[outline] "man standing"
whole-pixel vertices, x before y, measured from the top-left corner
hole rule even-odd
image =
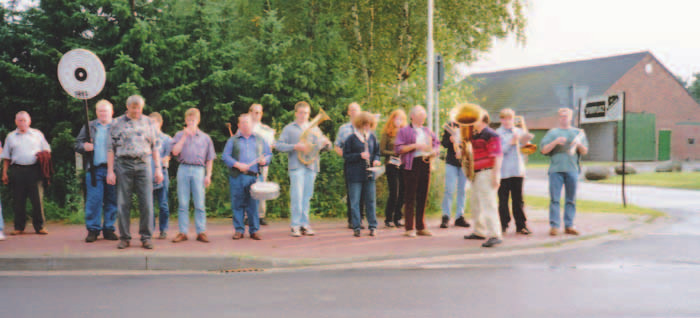
[[[230,138],[227,142],[222,156],[224,161],[229,168],[229,178],[231,201],[233,216],[233,223],[235,230],[233,240],[243,239],[245,230],[244,216],[247,212],[250,239],[261,240],[258,231],[260,225],[257,210],[257,201],[251,197],[250,188],[257,180],[262,167],[266,166],[270,162],[272,154],[265,138],[257,134],[253,134],[251,114],[244,114],[239,117],[238,124],[238,133]]]
[[[548,170],[550,199],[549,213],[550,225],[550,235],[554,236],[558,235],[560,227],[560,199],[563,186],[565,189],[565,199],[564,222],[566,234],[580,235],[574,226],[574,219],[576,211],[576,191],[578,176],[580,172],[579,158],[588,153],[588,142],[584,130],[571,127],[572,113],[571,109],[561,108],[558,112],[558,128],[550,129],[541,141],[540,148],[543,154],[550,156],[550,165]]]
[[[463,218],[466,200],[466,192],[467,178],[462,167],[461,161],[457,157],[458,154],[455,150],[455,143],[459,142],[458,138],[446,130],[442,133],[441,144],[447,151],[445,162],[445,189],[442,204],[442,220],[440,228],[448,228],[449,221],[452,207],[453,198],[455,194],[456,187],[456,202],[455,218],[454,226],[467,227],[471,225]],[[460,127],[454,122],[448,123],[452,129],[453,133],[458,134]]]
[[[9,235],[17,235],[24,234],[26,223],[26,202],[28,197],[32,205],[32,223],[37,234],[49,234],[45,227],[45,219],[43,205],[43,189],[42,174],[37,159],[37,153],[44,151],[51,152],[50,147],[40,130],[30,128],[31,120],[30,116],[26,111],[21,111],[16,114],[15,121],[17,128],[7,136],[4,151],[0,158],[4,159],[3,164],[3,184],[11,184],[14,206],[14,229]],[[8,178],[8,169],[11,165],[10,173]]]
[[[249,109],[249,114],[251,115],[252,123],[252,133],[259,136],[264,139],[268,146],[272,149],[274,145],[275,130],[261,122],[263,114],[263,108],[261,104],[252,104]],[[265,219],[266,213],[266,200],[260,200],[258,207],[258,212],[260,225],[264,226],[268,225]],[[268,172],[268,165],[261,165],[258,177],[258,182],[267,182]]]
[[[85,242],[90,243],[95,242],[101,231],[104,239],[109,240],[118,240],[119,238],[115,233],[115,225],[117,210],[117,198],[115,185],[106,184],[108,142],[113,113],[113,106],[108,100],[99,100],[96,105],[96,111],[97,119],[89,122],[90,135],[93,140],[88,140],[86,126],[82,127],[75,143],[74,150],[84,156],[89,152],[93,152],[93,160],[83,160],[86,171],[86,185],[87,191],[85,207],[85,221],[88,232]],[[104,213],[104,221],[101,220]]]
[[[152,237],[153,227],[153,182],[160,183],[163,179],[160,155],[160,142],[157,136],[156,126],[151,119],[143,114],[144,100],[139,94],[128,97],[126,104],[127,112],[113,121],[110,131],[107,160],[108,166],[107,183],[113,185],[119,180],[117,188],[118,216],[118,224],[120,235],[120,241],[116,248],[124,249],[130,246],[131,235],[130,230],[130,211],[133,193],[135,193],[139,202],[140,219],[139,224],[139,233],[141,237],[142,247],[146,249],[153,249]],[[151,155],[156,165],[154,170],[151,166]]]
[[[361,107],[358,103],[354,102],[348,105],[347,112],[350,119],[348,123],[343,124],[338,130],[335,142],[335,151],[339,156],[343,157],[343,150],[345,142],[349,136],[353,135],[356,131],[356,130],[352,123],[355,117],[362,112]],[[344,173],[346,189],[346,201],[348,225],[348,229],[353,229],[351,214],[351,207],[349,191],[349,185],[347,171],[347,161],[344,164]],[[364,225],[362,225],[362,221],[365,217],[364,210],[364,201],[361,196],[360,203],[360,228],[364,230]]]
[[[514,126],[515,112],[511,109],[507,108],[500,111],[501,126],[496,131],[500,137],[503,154],[503,162],[501,170],[501,183],[498,191],[499,205],[498,203],[502,232],[506,232],[511,219],[508,204],[509,196],[511,196],[513,218],[515,219],[516,233],[526,235],[532,234],[526,223],[527,219],[524,210],[524,203],[522,194],[523,186],[523,181],[525,174],[525,166],[520,148],[521,144],[529,142],[534,136],[530,133]]]
[[[161,183],[154,183],[153,188],[153,196],[159,210],[159,224],[160,234],[158,239],[166,239],[169,221],[169,204],[168,200],[169,186],[169,176],[168,172],[171,148],[172,148],[172,138],[169,136],[163,133],[161,128],[163,123],[162,116],[157,112],[153,112],[148,116],[152,118],[157,129],[158,138],[161,146],[160,152],[163,180]],[[153,170],[155,170],[156,164],[152,159],[151,165]],[[154,217],[154,230],[155,228],[155,215]]]
[[[200,111],[195,108],[190,108],[185,113],[186,128],[176,134],[173,139],[172,154],[176,156],[179,163],[177,177],[178,207],[178,217],[179,233],[172,242],[176,243],[187,240],[187,235],[189,224],[189,211],[190,195],[192,195],[195,209],[194,213],[195,227],[197,235],[196,240],[205,243],[209,242],[206,232],[205,190],[211,183],[213,161],[216,156],[212,140],[209,135],[198,129],[198,125],[200,121]]]
[[[405,221],[405,236],[411,237],[422,236],[432,236],[431,232],[426,228],[424,217],[430,182],[430,160],[437,156],[439,144],[437,137],[429,128],[423,126],[426,116],[426,110],[421,106],[417,105],[410,111],[411,124],[399,130],[395,144],[395,152],[400,154],[403,166],[405,197],[404,209]],[[416,231],[414,233],[414,221]]]
[[[301,142],[300,137],[305,129],[313,129],[314,134],[323,135],[318,127],[309,128],[309,123],[310,105],[306,102],[302,101],[295,104],[295,121],[285,126],[277,143],[276,147],[279,151],[288,153],[288,171],[290,178],[291,190],[290,188],[291,232],[291,236],[296,237],[303,235],[315,235],[309,224],[309,220],[310,200],[313,194],[316,174],[320,171],[320,162],[319,157],[315,158],[312,162],[307,165],[304,164],[298,159],[297,152],[305,153],[310,150],[307,143]],[[319,141],[325,150],[329,147],[330,141],[324,137]]]
[[[464,239],[482,240],[488,238],[486,242],[481,245],[485,247],[492,247],[503,242],[497,203],[497,191],[499,187],[502,159],[501,142],[497,133],[488,126],[490,118],[485,109],[481,119],[475,123],[472,143],[474,162],[474,180],[472,184],[472,190],[470,203],[474,219],[474,232]],[[478,108],[481,106],[473,105]]]

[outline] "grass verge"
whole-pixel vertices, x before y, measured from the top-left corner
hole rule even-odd
[[[629,185],[651,186],[669,188],[677,188],[681,189],[700,190],[700,172],[685,172],[681,173],[675,172],[666,172],[662,173],[643,173],[626,176],[625,183]],[[605,180],[597,181],[598,183],[611,184],[621,184],[622,181],[621,176],[614,176]]]
[[[621,205],[623,204],[615,203],[594,201],[582,200],[578,199],[576,203],[576,210],[582,213],[610,213],[632,215],[640,215],[649,216],[651,221],[659,217],[667,216],[664,212],[652,209],[640,207],[635,205],[628,204],[626,208]],[[526,195],[524,199],[528,207],[534,209],[540,209],[549,210],[549,197],[530,196]],[[561,208],[564,209],[564,203],[562,199]]]

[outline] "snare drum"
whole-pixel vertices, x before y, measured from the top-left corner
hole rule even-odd
[[[256,200],[273,200],[279,197],[280,193],[279,184],[272,182],[257,182],[252,184],[250,190],[252,198]]]

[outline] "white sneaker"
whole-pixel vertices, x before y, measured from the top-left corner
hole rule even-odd
[[[302,235],[299,227],[292,227],[291,230],[291,236],[294,237],[301,237]]]
[[[315,233],[308,225],[304,227],[301,227],[300,229],[302,234],[308,236],[314,236],[315,234]]]
[[[6,238],[2,231],[0,231],[0,241],[2,241],[6,240]]]
[[[404,236],[410,237],[411,238],[415,238],[416,236],[416,232],[412,230],[407,230],[409,231],[405,231]]]

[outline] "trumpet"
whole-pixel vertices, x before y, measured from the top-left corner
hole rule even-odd
[[[537,150],[537,145],[528,142],[527,144],[523,145],[520,149],[521,153],[528,155],[534,154]],[[515,116],[514,121],[515,121],[514,126],[522,129],[524,133],[528,133],[528,130],[525,123],[524,117],[519,115],[520,116]]]

